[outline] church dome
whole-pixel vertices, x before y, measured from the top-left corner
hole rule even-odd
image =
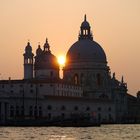
[[[96,42],[89,39],[84,39],[80,40],[74,43],[70,48],[67,53],[67,56],[68,62],[77,61],[84,61],[82,60],[86,61],[101,62],[106,62],[106,56],[104,51],[100,45]]]
[[[84,61],[93,62],[101,62],[105,63],[107,62],[106,57],[106,55],[103,49],[98,43],[93,40],[93,38],[90,28],[90,26],[86,19],[86,15],[85,14],[85,18],[81,25],[81,30],[79,36],[79,40],[73,44],[70,48],[67,53],[67,60],[68,64],[70,62],[78,62],[76,61],[80,62]]]
[[[44,45],[44,49],[42,52],[41,48],[38,48],[39,55],[36,55],[35,60],[35,67],[36,71],[38,69],[59,69],[59,64],[58,66],[57,58],[51,53],[49,44],[48,43],[46,39],[46,43]]]
[[[59,68],[57,61],[57,59],[53,54],[49,53],[42,52],[42,54],[38,57],[36,57],[35,65],[35,69],[55,69]]]

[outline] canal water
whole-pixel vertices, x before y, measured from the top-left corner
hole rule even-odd
[[[0,140],[140,140],[140,125],[103,125],[100,127],[92,127],[82,128],[62,127],[0,127]]]

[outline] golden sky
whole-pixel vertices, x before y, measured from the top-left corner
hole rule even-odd
[[[8,77],[19,79],[23,78],[23,57],[24,49],[29,39],[33,48],[33,52],[35,52],[39,41],[42,47],[44,43],[47,36],[51,47],[52,52],[57,56],[61,54],[65,55],[69,48],[78,38],[78,34],[80,25],[83,20],[84,14],[87,14],[87,20],[89,21],[93,31],[94,39],[96,41],[102,46],[106,53],[109,65],[112,73],[116,71],[116,76],[119,80],[123,74],[125,80],[128,84],[128,89],[129,93],[135,95],[138,90],[140,90],[140,0],[0,0],[0,74],[1,72],[0,79],[8,79]]]

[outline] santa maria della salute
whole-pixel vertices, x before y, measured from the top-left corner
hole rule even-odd
[[[102,47],[96,42],[94,40],[90,25],[86,18],[86,14],[80,28],[80,32],[78,37],[78,41],[73,44],[69,49],[67,53],[66,58],[67,62],[63,68],[63,79],[60,79],[59,72],[59,65],[55,56],[51,50],[49,43],[47,38],[43,47],[38,45],[35,56],[32,51],[32,45],[28,42],[23,55],[24,59],[24,79],[18,80],[0,80],[0,124],[5,125],[27,125],[56,124],[61,122],[61,124],[71,122],[69,123],[74,123],[78,122],[82,124],[83,123],[87,122],[88,124],[93,123],[139,123],[140,121],[140,92],[137,93],[137,98],[127,93],[127,85],[124,81],[123,76],[121,81],[117,80],[115,76],[115,73],[111,74],[110,68],[107,63],[107,58],[105,53]]]

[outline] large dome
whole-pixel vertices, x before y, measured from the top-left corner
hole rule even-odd
[[[103,49],[102,48],[97,42],[93,41],[93,37],[92,33],[90,29],[90,25],[87,21],[86,18],[86,14],[83,22],[82,22],[80,30],[79,39],[78,41],[73,44],[70,48],[67,53],[67,60],[68,64],[70,62],[100,62],[106,63],[107,62],[106,57],[106,55]]]
[[[89,39],[82,39],[84,40],[80,40],[74,43],[70,48],[67,53],[67,60],[68,62],[77,61],[86,61],[101,62],[106,62],[106,56],[104,51],[100,45],[94,41],[93,41]]]

